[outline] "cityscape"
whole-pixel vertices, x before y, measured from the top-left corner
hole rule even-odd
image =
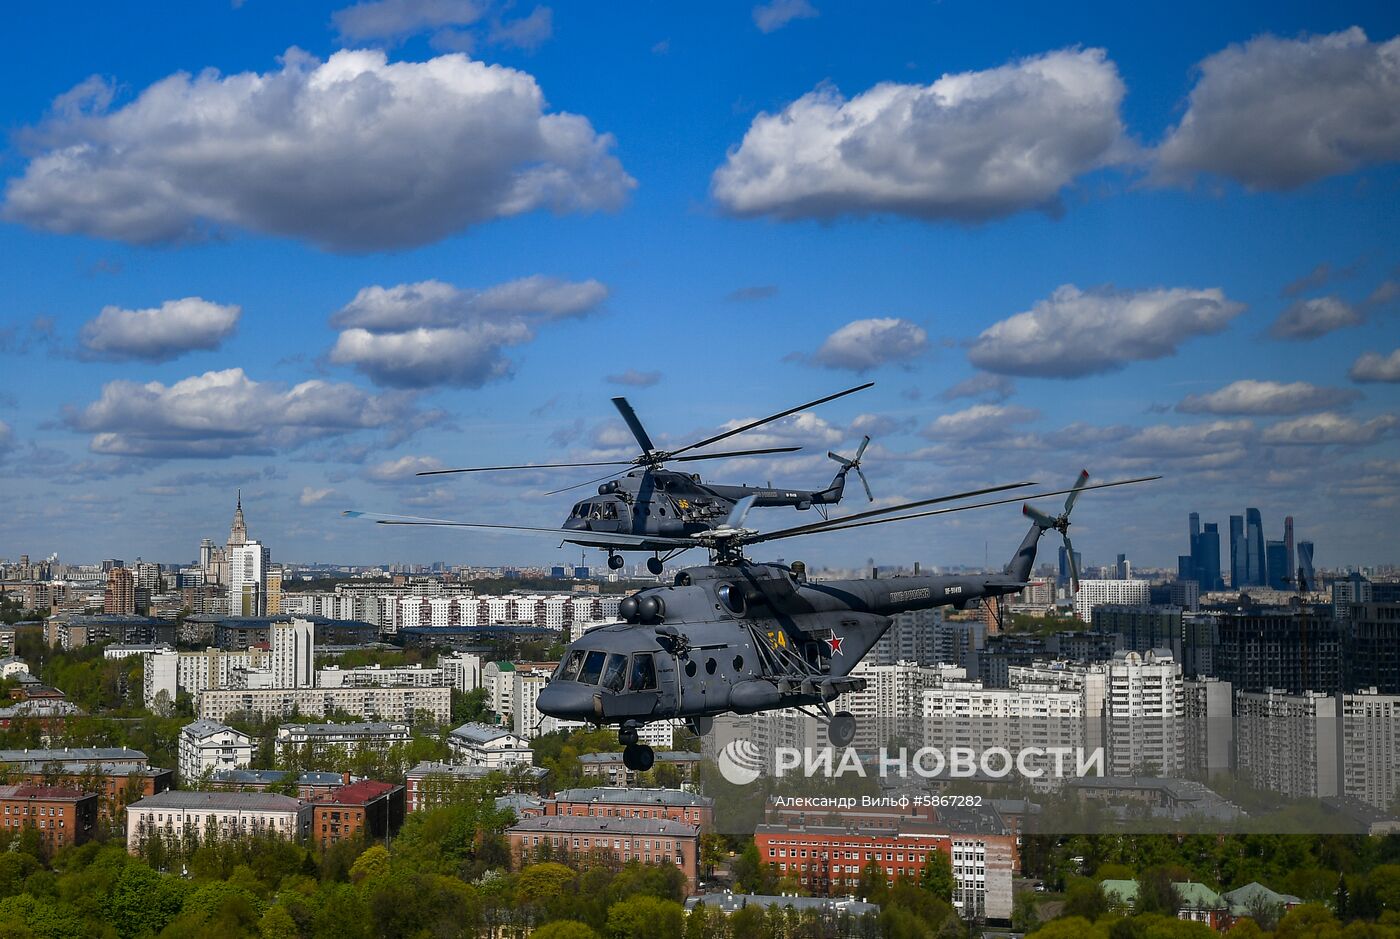
[[[1330,5],[1017,6],[770,0],[693,7],[502,0],[319,0],[150,6],[79,1],[8,10],[15,54],[0,59],[0,634],[0,938],[51,939],[1400,939],[1400,6],[1349,0]]]

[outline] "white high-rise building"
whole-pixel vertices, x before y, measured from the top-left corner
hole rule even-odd
[[[1091,580],[1080,580],[1079,591],[1074,597],[1074,605],[1075,615],[1085,622],[1092,622],[1092,612],[1095,607],[1108,604],[1147,604],[1150,600],[1150,586],[1148,581],[1132,579],[1122,580]]]
[[[273,674],[272,685],[282,690],[314,687],[314,624],[308,620],[295,618],[289,622],[272,622],[271,627],[271,666]]]
[[[981,681],[950,681],[922,692],[923,738],[917,743],[947,752],[954,747],[968,747],[978,754],[996,748],[1004,748],[1014,755],[1023,750],[1061,748],[1077,751],[1085,746],[1085,725],[1082,692],[1026,682],[1014,689],[985,688]],[[1053,764],[1053,758],[1046,756],[1026,760],[1026,764],[1046,772]],[[1055,779],[1045,778],[1044,782],[1053,783]]]
[[[1400,800],[1400,696],[1381,694],[1375,687],[1341,696],[1342,780],[1345,795],[1355,798],[1383,810],[1390,811]]]
[[[1275,688],[1258,693],[1238,691],[1235,698],[1237,760],[1239,772],[1255,786],[1293,798],[1323,798],[1339,795],[1337,696],[1316,692],[1294,695]]]
[[[1145,653],[1126,651],[1118,653],[1106,666],[1106,689],[1104,705],[1104,730],[1107,774],[1114,776],[1148,775],[1162,777],[1180,776],[1185,771],[1185,701],[1182,669],[1167,650],[1150,650]]]
[[[230,547],[228,558],[229,576],[228,581],[230,610],[233,615],[254,616],[267,615],[268,589],[267,583],[270,565],[270,550],[256,541],[248,541],[242,544]]]

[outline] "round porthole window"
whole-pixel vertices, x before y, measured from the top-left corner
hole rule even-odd
[[[697,671],[696,665],[694,661],[687,661],[684,668],[685,672],[688,677],[694,677]]]
[[[744,663],[743,657],[740,655],[736,655],[733,660],[733,667],[736,672],[742,672]]]
[[[713,657],[706,660],[705,669],[708,675],[714,675],[717,668],[717,662]]]

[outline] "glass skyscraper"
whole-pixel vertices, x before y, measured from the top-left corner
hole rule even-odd
[[[1231,583],[1232,589],[1239,589],[1247,584],[1247,554],[1244,533],[1244,516],[1231,515],[1229,520],[1230,530],[1230,563]]]
[[[1246,508],[1246,575],[1245,584],[1263,586],[1267,584],[1267,563],[1261,515],[1258,508]]]

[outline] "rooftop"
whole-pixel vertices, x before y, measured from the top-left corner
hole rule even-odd
[[[403,787],[373,780],[362,780],[357,782],[342,786],[330,793],[320,801],[342,805],[363,805],[385,796]]]
[[[22,799],[52,801],[77,801],[85,798],[87,794],[79,790],[70,788],[45,786],[24,783],[24,784],[0,786],[0,799],[18,800]]]
[[[563,833],[615,833],[627,835],[651,835],[696,836],[699,832],[698,826],[666,819],[626,817],[553,815],[524,819],[509,828],[509,832],[530,833],[558,832]]]
[[[192,737],[196,739],[201,739],[221,733],[228,732],[238,733],[246,738],[247,736],[229,726],[210,719],[199,719],[181,728],[181,735]]]
[[[473,722],[469,722],[451,730],[450,736],[464,739],[472,743],[487,743],[506,736],[515,736],[509,728]]]
[[[309,736],[378,736],[396,734],[408,735],[408,725],[401,723],[379,722],[360,722],[354,723],[284,724],[279,727],[278,736],[298,734]]]
[[[556,802],[594,802],[612,804],[642,804],[672,806],[712,807],[715,801],[707,797],[675,789],[659,788],[592,787],[560,790],[555,797]]]
[[[0,750],[0,763],[21,763],[49,761],[61,762],[70,761],[147,762],[147,755],[142,751],[124,748],[79,748],[44,749],[10,749]]]
[[[286,795],[264,792],[204,792],[172,790],[150,796],[133,803],[131,807],[145,809],[160,808],[193,810],[204,809],[215,809],[237,811],[295,811],[305,804],[300,800]]]

